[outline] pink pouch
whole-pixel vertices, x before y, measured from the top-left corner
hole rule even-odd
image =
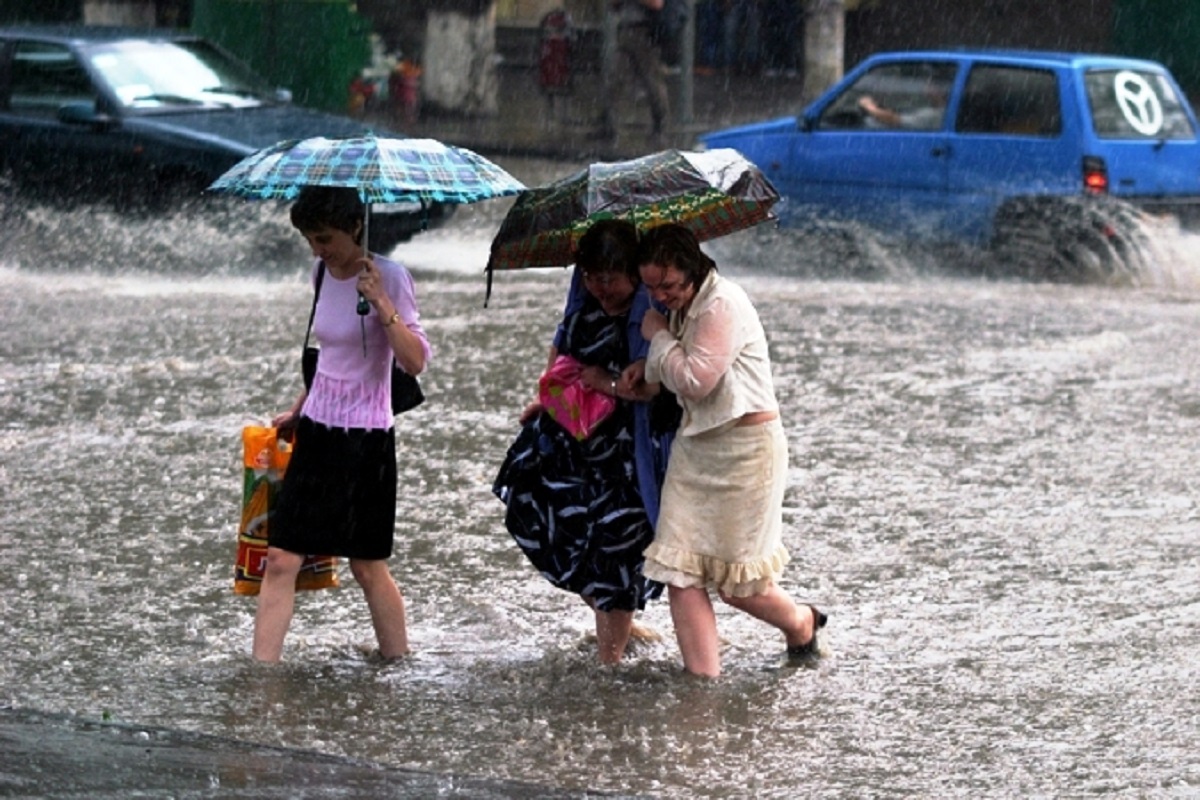
[[[578,440],[585,440],[616,408],[616,398],[584,386],[580,379],[581,365],[572,357],[561,354],[539,380],[539,399],[546,411],[561,425]]]

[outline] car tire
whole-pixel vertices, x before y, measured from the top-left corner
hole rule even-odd
[[[1026,280],[1069,283],[1137,284],[1146,267],[1147,240],[1138,209],[1123,201],[1109,197],[1017,197],[1004,203],[994,217],[989,272],[996,277],[1018,277]]]

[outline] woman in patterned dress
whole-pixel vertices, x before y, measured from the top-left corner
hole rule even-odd
[[[575,438],[535,401],[521,414],[522,429],[509,450],[492,489],[507,506],[505,524],[518,545],[541,574],[555,586],[580,595],[594,611],[600,661],[609,664],[620,662],[629,640],[635,612],[661,593],[662,585],[642,577],[642,551],[650,544],[671,432],[652,418],[647,386],[634,384],[623,372],[644,357],[646,344],[638,331],[650,300],[639,288],[635,260],[638,233],[631,223],[609,220],[595,223],[580,240],[572,290],[547,363],[552,364],[560,354],[572,356],[583,365],[581,376],[586,386],[617,398],[616,411],[583,441]]]

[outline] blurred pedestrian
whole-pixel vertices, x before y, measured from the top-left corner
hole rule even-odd
[[[762,17],[761,0],[726,0],[726,11],[723,19],[724,67],[732,74],[756,75],[761,67],[761,31]]]
[[[681,225],[667,224],[645,232],[637,254],[641,281],[654,299],[669,308],[669,318],[651,308],[644,316],[641,332],[651,343],[644,370],[645,381],[661,383],[676,394],[684,412],[668,465],[654,541],[646,551],[644,575],[667,584],[672,617],[685,668],[694,674],[716,678],[720,673],[719,639],[709,590],[714,588],[723,601],[779,629],[784,634],[788,659],[807,659],[817,655],[817,629],[825,625],[825,615],[811,605],[798,605],[776,584],[790,556],[782,542],[782,512],[788,460],[787,444],[773,387],[767,340],[756,310],[742,288],[718,275],[714,261],[702,252],[694,235]]]
[[[634,83],[638,84],[646,92],[651,118],[650,139],[655,146],[661,145],[664,124],[668,113],[668,96],[660,50],[653,37],[654,14],[663,10],[663,0],[609,0],[609,12],[615,19],[616,43],[612,68],[605,94],[605,103],[597,136],[611,140],[617,137],[618,108]]]
[[[566,102],[572,90],[572,62],[575,34],[575,28],[570,14],[564,9],[559,8],[546,13],[539,22],[540,38],[538,65],[538,77],[539,85],[547,102],[546,122],[552,124],[562,120],[566,111]]]
[[[763,50],[763,62],[766,77],[775,77],[781,74],[791,76],[796,74],[798,57],[797,42],[802,40],[802,32],[798,29],[801,16],[800,0],[764,0],[762,10]]]
[[[311,388],[302,391],[291,409],[273,419],[273,426],[294,437],[294,448],[269,528],[267,560],[255,618],[253,657],[259,661],[278,662],[294,610],[295,578],[307,553],[347,557],[352,573],[363,590],[382,658],[395,658],[409,653],[404,600],[386,564],[393,550],[397,486],[394,420],[391,408],[392,361],[413,376],[423,371],[431,351],[419,319],[412,276],[402,266],[364,249],[365,208],[354,188],[304,187],[291,210],[291,221],[308,243],[316,260],[313,276],[317,294],[311,328],[321,347]]]
[[[724,0],[697,0],[695,5],[696,25],[696,39],[695,62],[697,74],[710,74],[722,65],[722,53]]]

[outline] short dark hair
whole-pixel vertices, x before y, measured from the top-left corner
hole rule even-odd
[[[302,189],[290,212],[291,221],[294,227],[301,232],[318,230],[326,227],[341,231],[356,237],[356,241],[361,241],[362,229],[361,224],[365,219],[366,208],[355,189],[341,187],[307,186]]]
[[[615,272],[625,274],[636,284],[640,282],[637,266],[636,256],[638,245],[638,235],[636,227],[629,221],[616,219],[603,219],[593,223],[581,238],[576,250],[576,266],[582,273],[591,274]]]
[[[671,266],[683,274],[687,283],[699,287],[712,271],[716,271],[717,267],[714,260],[701,251],[699,241],[690,229],[678,224],[671,223],[654,227],[642,234],[637,254],[637,262],[639,266],[652,263],[666,267]]]

